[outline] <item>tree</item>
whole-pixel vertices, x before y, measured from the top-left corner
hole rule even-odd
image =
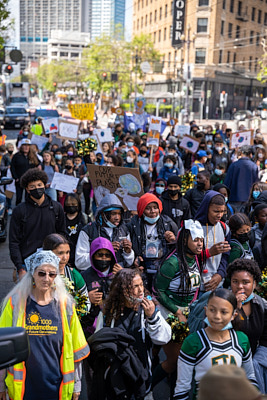
[[[10,11],[8,10],[8,6],[9,0],[1,0],[0,5],[0,49],[3,48],[4,44],[6,41],[8,37],[9,30],[10,30],[13,24],[11,20],[9,19],[10,15]]]
[[[259,63],[259,64],[261,68],[259,73],[257,77],[260,82],[265,83],[267,82],[267,45],[266,40],[264,37],[262,40],[263,52],[264,52],[261,60]]]

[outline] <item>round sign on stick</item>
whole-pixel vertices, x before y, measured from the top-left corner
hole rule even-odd
[[[149,62],[145,61],[141,63],[140,66],[141,69],[143,73],[149,73],[151,69]]]
[[[17,63],[21,61],[23,56],[21,51],[17,49],[13,49],[9,54],[11,61],[15,62]]]

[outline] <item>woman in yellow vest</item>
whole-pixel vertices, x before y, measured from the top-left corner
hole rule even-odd
[[[7,386],[9,398],[13,400],[78,400],[81,388],[81,361],[89,355],[89,349],[76,313],[73,301],[66,291],[64,283],[58,274],[59,270],[59,258],[51,251],[40,250],[29,257],[25,261],[27,273],[4,300],[3,310],[0,319],[0,327],[16,326],[25,328],[29,336],[30,348],[30,354],[27,360],[5,370],[0,371],[0,400],[6,400],[6,392],[5,385]]]

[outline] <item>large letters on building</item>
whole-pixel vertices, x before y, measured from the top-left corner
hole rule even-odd
[[[184,32],[185,9],[185,4],[186,0],[176,0],[175,2],[174,0],[173,15],[173,27],[172,42],[172,46],[175,47],[180,47],[182,43],[181,36]]]

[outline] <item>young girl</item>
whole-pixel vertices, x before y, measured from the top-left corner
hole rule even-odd
[[[126,160],[125,167],[134,168],[139,168],[139,164],[136,152],[133,150],[128,150]]]
[[[230,263],[238,258],[254,259],[254,257],[251,249],[249,243],[251,227],[251,224],[248,217],[242,213],[236,213],[230,217],[229,221],[229,225],[231,232],[231,239],[230,243],[231,249],[229,258],[228,262]]]
[[[206,312],[206,320],[207,327],[188,336],[183,343],[178,361],[177,379],[174,399],[185,400],[189,399],[193,375],[197,385],[206,372],[215,365],[222,364],[234,364],[239,367],[243,367],[248,378],[256,385],[256,381],[252,361],[251,352],[248,337],[242,332],[235,332],[232,328],[232,321],[236,315],[237,301],[235,295],[227,289],[217,288],[209,297],[208,303],[205,308]]]

